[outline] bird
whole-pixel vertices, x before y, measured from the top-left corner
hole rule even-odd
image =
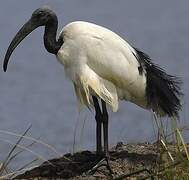
[[[178,117],[181,109],[181,81],[177,76],[169,75],[144,52],[133,46],[117,34],[107,28],[89,22],[79,21],[71,22],[64,26],[59,35],[57,35],[58,23],[58,19],[56,13],[48,7],[42,7],[35,10],[32,14],[29,20],[25,23],[12,40],[6,52],[3,65],[4,72],[6,71],[10,57],[13,52],[23,39],[38,27],[44,26],[44,45],[46,50],[50,53],[55,55],[57,59],[64,67],[65,72],[69,78],[73,83],[78,103],[79,109],[84,106],[95,110],[96,130],[96,152],[97,156],[102,156],[106,157],[108,165],[110,157],[109,152],[108,133],[108,123],[109,119],[107,107],[107,104],[114,113],[118,111],[119,100],[124,100],[135,104],[143,108],[154,112],[159,116]]]

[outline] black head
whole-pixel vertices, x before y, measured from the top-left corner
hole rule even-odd
[[[34,22],[33,23],[38,25],[39,26],[45,26],[47,24],[52,22],[56,16],[56,14],[50,9],[46,7],[42,7],[44,8],[39,8],[35,10],[32,14],[30,21]]]
[[[3,67],[4,71],[6,71],[9,60],[10,57],[14,50],[24,38],[28,35],[34,30],[38,27],[41,26],[51,25],[51,24],[55,19],[57,20],[56,14],[50,9],[46,7],[44,7],[38,9],[33,12],[31,17],[27,23],[25,23],[15,36],[11,42],[9,46],[5,56],[4,61]]]

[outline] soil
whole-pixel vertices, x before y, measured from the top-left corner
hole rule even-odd
[[[39,166],[31,170],[17,176],[13,179],[40,179],[44,180],[55,179],[85,180],[106,179],[112,179],[116,180],[123,179],[153,179],[151,171],[157,165],[157,161],[159,156],[157,150],[158,149],[156,144],[143,143],[137,144],[124,144],[121,142],[114,147],[110,150],[110,164],[113,174],[108,170],[106,161],[102,159],[101,164],[102,165],[95,170],[95,166],[101,159],[96,157],[95,152],[87,151],[78,152],[74,154],[65,154],[64,156],[54,159],[45,162]]]

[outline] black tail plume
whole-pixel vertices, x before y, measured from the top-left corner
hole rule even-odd
[[[161,114],[162,110],[164,115],[165,114],[169,116],[169,117],[176,116],[178,117],[178,113],[181,108],[181,102],[180,98],[183,94],[181,91],[181,86],[182,82],[179,78],[175,76],[169,75],[161,68],[157,65],[153,63],[148,55],[135,48],[135,50],[137,54],[137,58],[143,69],[145,69],[146,73],[147,80],[146,91],[146,95],[148,107],[153,109],[153,111],[158,112],[156,113]]]

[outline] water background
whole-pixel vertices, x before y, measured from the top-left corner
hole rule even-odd
[[[72,21],[81,20],[92,22],[109,28],[128,40],[132,45],[139,48],[147,53],[153,58],[155,62],[161,65],[168,73],[182,77],[184,83],[183,88],[185,95],[183,102],[183,110],[181,113],[181,123],[188,126],[189,90],[189,24],[188,20],[189,14],[189,1],[185,0],[180,1],[176,0],[160,0],[156,1],[146,0],[141,1],[135,0],[130,1],[126,0],[97,0],[93,1],[85,0],[35,0],[31,1],[21,0],[14,1],[10,0],[1,0],[0,5],[0,59],[2,63],[7,48],[11,40],[20,27],[26,22],[36,8],[46,5],[50,6],[57,14],[59,21],[59,32],[63,26]],[[57,62],[54,56],[46,52],[43,45],[43,28],[39,28],[22,42],[13,54],[9,65],[7,74],[0,70],[0,130],[4,130],[17,133],[22,133],[32,123],[32,127],[29,136],[39,138],[43,141],[50,144],[54,147],[62,154],[73,150],[75,125],[78,124],[76,130],[76,149],[95,149],[95,125],[94,114],[88,110],[84,110],[79,114],[77,110],[76,98],[74,92],[73,86],[65,76],[63,67]],[[152,142],[155,140],[154,129],[154,125],[151,114],[147,111],[127,102],[120,102],[118,113],[110,113],[110,147],[119,141],[130,142],[142,142],[147,141]],[[10,144],[4,141],[10,141],[14,143],[17,138],[0,133],[0,161],[4,158],[10,148]],[[32,147],[31,149],[46,158],[57,156],[47,148],[37,144]],[[27,152],[16,158],[13,166],[21,166],[36,156]],[[184,133],[185,139],[189,139],[188,133]],[[27,144],[31,141],[25,140],[23,144]]]

